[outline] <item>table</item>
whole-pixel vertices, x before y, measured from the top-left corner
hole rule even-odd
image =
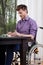
[[[27,43],[30,41],[32,41],[31,38],[25,37],[0,37],[0,45],[9,45],[20,44],[20,65],[26,65],[26,54],[27,48],[28,50]]]

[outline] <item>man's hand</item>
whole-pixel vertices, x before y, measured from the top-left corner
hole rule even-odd
[[[16,36],[15,32],[8,32],[7,34],[8,38],[9,36],[12,37]]]
[[[19,36],[20,37],[22,35],[15,30],[15,32],[10,32],[6,33],[9,35],[7,36],[14,36],[12,37]]]
[[[11,32],[6,33],[9,35],[10,35],[13,33]]]
[[[12,32],[8,32],[6,35],[9,37],[11,37]]]

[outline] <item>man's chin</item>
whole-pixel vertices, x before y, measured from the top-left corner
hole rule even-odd
[[[24,19],[22,16],[21,19]]]

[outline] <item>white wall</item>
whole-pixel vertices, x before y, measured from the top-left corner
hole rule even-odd
[[[30,13],[28,13],[30,17],[31,17],[35,20],[36,20],[38,27],[41,26],[43,26],[43,0],[17,0],[17,5],[20,4],[26,4],[28,8],[28,12]],[[39,43],[43,43],[43,30],[42,30],[38,28],[37,40]],[[18,13],[17,15],[17,21],[20,19]]]

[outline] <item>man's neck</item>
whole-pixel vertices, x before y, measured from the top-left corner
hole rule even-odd
[[[28,16],[27,14],[22,20],[25,20]]]

